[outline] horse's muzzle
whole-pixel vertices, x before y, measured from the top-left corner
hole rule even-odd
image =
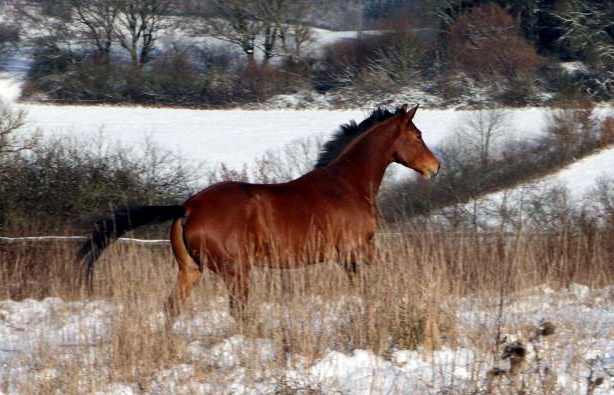
[[[425,170],[427,171],[422,172],[422,175],[424,179],[429,179],[434,177],[439,174],[440,169],[440,165],[438,162],[437,165],[435,168],[429,168]]]

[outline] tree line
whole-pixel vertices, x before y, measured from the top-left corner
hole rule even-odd
[[[263,100],[280,93],[293,93],[302,89],[324,92],[348,88],[366,94],[377,90],[391,92],[411,83],[445,98],[474,96],[470,91],[476,84],[487,87],[489,98],[509,104],[523,105],[539,91],[563,91],[566,97],[571,91],[600,99],[612,98],[614,92],[614,0],[421,0],[252,0],[4,0],[0,5],[3,13],[15,15],[14,22],[0,22],[0,56],[18,45],[28,25],[39,31],[32,39],[34,61],[24,93],[60,100],[132,101],[217,106]],[[357,30],[356,39],[322,44],[313,50],[318,27]],[[583,61],[587,68],[569,76],[549,61]],[[227,45],[215,45],[197,38],[212,37]],[[160,45],[161,38],[175,36],[171,44]]]

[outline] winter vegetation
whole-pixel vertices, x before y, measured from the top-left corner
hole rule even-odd
[[[66,103],[131,103],[216,108],[243,106],[270,106],[310,107],[309,102],[293,103],[282,99],[292,94],[310,98],[312,102],[326,102],[327,108],[354,107],[369,100],[383,101],[392,95],[418,94],[437,97],[437,106],[477,106],[493,103],[513,106],[548,105],[584,98],[600,101],[612,100],[614,45],[611,4],[607,1],[559,0],[503,1],[465,0],[342,1],[290,0],[219,1],[159,0],[128,1],[122,0],[17,0],[0,3],[4,18],[0,22],[0,58],[10,50],[29,51],[32,59],[21,98]],[[330,39],[338,34],[330,29],[354,31],[342,39]],[[565,67],[575,62],[580,68]]]
[[[213,0],[0,0],[0,394],[485,394],[593,395],[614,393],[614,179],[610,170],[614,167],[614,7],[611,1],[557,0],[504,1],[462,0],[279,0],[229,1]],[[246,322],[236,322],[228,311],[228,294],[220,278],[206,270],[177,321],[168,327],[163,306],[178,273],[168,241],[168,224],[140,228],[105,251],[97,267],[91,295],[81,282],[74,252],[94,221],[123,206],[176,204],[212,183],[228,180],[268,183],[288,181],[312,169],[322,146],[335,128],[382,105],[391,108],[405,102],[421,104],[415,123],[443,166],[438,177],[425,182],[405,168],[392,167],[379,193],[380,228],[375,236],[378,258],[374,265],[359,265],[359,279],[352,285],[337,260],[292,270],[253,269]]]

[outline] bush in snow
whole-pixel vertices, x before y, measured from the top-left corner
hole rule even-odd
[[[195,169],[186,167],[177,156],[146,141],[140,153],[128,148],[105,143],[102,134],[100,139],[88,142],[60,137],[45,140],[27,155],[14,155],[10,161],[1,162],[0,179],[0,189],[2,196],[2,205],[0,209],[0,228],[5,234],[28,230],[33,233],[40,232],[56,232],[82,226],[84,230],[91,226],[91,220],[107,213],[117,207],[134,204],[166,204],[181,201],[191,193]]]
[[[426,40],[417,36],[410,28],[402,26],[394,30],[381,34],[364,36],[355,40],[349,40],[333,43],[324,48],[322,58],[316,61],[313,73],[313,84],[316,90],[325,91],[342,87],[356,87],[364,92],[371,91],[393,91],[398,88],[399,84],[410,84],[415,85],[421,82],[423,72],[425,68],[425,62],[429,62],[430,43]]]
[[[500,7],[492,2],[472,7],[458,16],[455,22],[450,28],[450,49],[452,58],[460,69],[476,78],[500,77],[511,81],[520,76],[530,76],[535,72],[539,62],[535,49],[523,39],[519,24]]]

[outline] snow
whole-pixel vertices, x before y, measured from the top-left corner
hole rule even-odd
[[[175,152],[188,163],[204,163],[213,164],[224,163],[231,168],[238,169],[251,164],[267,152],[279,150],[297,140],[317,137],[326,138],[341,125],[352,119],[359,121],[365,118],[371,109],[335,111],[301,111],[283,110],[269,111],[172,109],[164,108],[97,106],[57,106],[34,104],[18,104],[13,107],[27,111],[27,132],[38,130],[45,136],[71,136],[86,141],[100,138],[101,133],[105,140],[119,142],[122,146],[143,149],[145,140],[150,139],[155,145]],[[470,115],[471,111],[437,110],[424,110],[417,111],[415,123],[422,131],[426,143],[434,148],[455,133],[460,119]],[[514,126],[506,136],[511,139],[539,135],[547,121],[549,111],[542,109],[508,110],[510,122]]]
[[[507,193],[528,188],[541,189],[545,189],[550,186],[562,186],[567,188],[572,203],[577,203],[595,186],[595,182],[600,179],[612,175],[612,168],[614,168],[614,148],[605,149],[575,162],[569,165],[557,172],[531,183],[524,184],[514,189],[505,191]],[[499,192],[488,196],[484,199],[500,200],[504,192]]]
[[[605,376],[605,384],[597,389],[595,393],[606,394],[614,393],[614,382],[610,373],[614,366],[614,341],[611,330],[614,318],[611,307],[614,294],[614,288],[610,287],[595,289],[579,284],[570,284],[568,288],[556,290],[544,285],[524,290],[506,298],[502,320],[509,330],[505,335],[510,339],[521,338],[528,325],[535,325],[540,322],[547,321],[555,323],[556,327],[555,334],[542,340],[538,344],[543,362],[558,374],[557,381],[562,393],[579,394],[587,393],[586,383],[590,366],[594,371],[595,376]],[[490,307],[470,297],[461,302],[458,315],[462,326],[469,325],[484,328],[495,328],[496,322],[499,318],[491,312],[498,299],[493,297]],[[579,358],[583,363],[579,366],[573,366],[572,358]],[[536,349],[528,349],[534,354]]]
[[[432,217],[436,222],[446,223],[446,213],[459,209],[470,216],[475,215],[476,222],[482,229],[495,228],[517,229],[521,227],[532,227],[537,226],[543,230],[549,226],[557,227],[556,219],[560,219],[561,212],[555,210],[567,210],[576,211],[583,210],[597,218],[601,215],[602,208],[595,209],[594,192],[599,183],[614,179],[612,172],[614,165],[614,148],[606,148],[575,162],[549,175],[538,179],[525,182],[517,186],[485,195],[454,208],[448,207],[437,211]],[[539,212],[544,214],[544,218],[534,218],[530,211],[535,209],[534,204],[540,204]],[[543,221],[548,214],[551,218],[551,223],[532,222],[536,219]]]
[[[0,359],[7,353],[29,351],[34,350],[41,341],[52,346],[69,346],[86,343],[95,343],[107,335],[110,328],[105,323],[104,318],[114,313],[116,308],[105,302],[75,302],[65,303],[57,298],[47,298],[41,301],[27,299],[21,302],[5,301],[0,304],[0,316],[4,323],[0,328]],[[77,316],[76,311],[80,311]]]
[[[562,62],[561,65],[562,69],[566,72],[573,75],[573,74],[578,73],[587,73],[589,70],[586,64],[580,61],[572,61],[568,62]]]
[[[347,40],[351,40],[356,39],[358,35],[358,31],[333,31],[325,29],[319,28],[314,28],[313,30],[314,38],[314,42],[310,45],[315,48],[321,48],[325,45],[330,44],[341,41]],[[367,30],[361,33],[366,36],[381,34],[377,31]]]
[[[17,101],[21,95],[21,89],[31,62],[28,50],[3,58],[0,64],[0,100],[11,102]]]
[[[412,393],[416,391],[424,394],[434,383],[444,389],[451,380],[463,380],[469,378],[465,366],[474,359],[472,351],[465,349],[454,350],[445,348],[434,352],[430,355],[414,351],[404,350],[394,352],[392,356],[392,362],[379,357],[368,351],[362,350],[355,350],[350,356],[334,351],[330,352],[309,369],[309,376],[313,382],[344,394],[383,394]],[[444,368],[438,372],[434,367]]]
[[[204,336],[222,336],[229,330],[233,328],[235,324],[234,320],[226,309],[227,300],[222,298],[208,301],[204,311],[195,313],[188,319],[176,321],[173,327],[173,334],[189,339],[195,339]],[[164,324],[164,314],[160,313],[157,317],[153,317],[152,321],[156,322],[160,326]],[[193,343],[191,347],[197,347],[197,343]]]
[[[613,393],[614,382],[607,372],[614,368],[614,314],[611,309],[614,287],[591,288],[578,284],[571,284],[568,288],[558,289],[542,286],[528,289],[506,296],[503,313],[499,318],[497,300],[489,300],[487,296],[471,295],[455,302],[459,337],[457,347],[446,346],[432,351],[421,349],[411,350],[395,349],[386,357],[369,350],[355,349],[350,351],[328,350],[311,362],[301,355],[287,355],[285,368],[280,367],[281,352],[272,340],[236,334],[232,325],[211,319],[219,325],[219,332],[192,334],[182,362],[157,371],[140,391],[134,383],[104,382],[104,372],[97,370],[103,383],[94,393],[100,394],[165,393],[229,393],[252,394],[270,393],[279,385],[281,377],[290,388],[320,390],[325,394],[374,394],[407,393],[434,394],[446,391],[457,393],[483,388],[487,370],[497,365],[504,367],[499,357],[476,347],[475,336],[481,336],[481,342],[490,342],[500,321],[507,340],[522,339],[525,328],[546,320],[556,324],[555,334],[527,347],[529,353],[536,353],[538,346],[542,365],[557,373],[556,382],[562,394],[586,393],[586,379],[589,369],[606,380],[594,394]],[[104,345],[126,318],[117,313],[123,308],[104,301],[69,302],[56,298],[47,298],[42,300],[0,301],[0,377],[9,378],[5,385],[9,393],[19,394],[19,385],[25,383],[44,383],[61,374],[60,366],[46,366],[44,361],[37,357],[41,350],[54,350],[69,360],[77,357],[79,351],[85,354],[84,362],[95,366],[104,360]],[[194,317],[183,315],[178,322],[185,324],[199,315],[214,313],[224,317],[225,309],[219,300],[202,306]],[[312,314],[314,320],[331,321],[344,315],[334,309]],[[282,308],[268,306],[259,319],[265,319],[271,310]],[[182,339],[185,334],[174,332],[177,339]],[[305,304],[315,303],[313,311],[320,305],[312,300]],[[198,373],[205,366],[207,374]]]

